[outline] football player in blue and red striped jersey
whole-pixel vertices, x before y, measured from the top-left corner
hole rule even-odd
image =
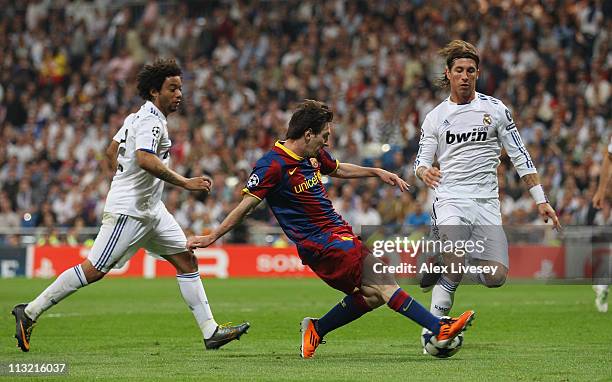
[[[394,174],[379,168],[370,168],[336,161],[325,148],[329,139],[333,114],[327,105],[318,101],[306,100],[297,107],[290,120],[286,140],[276,142],[271,150],[258,160],[243,190],[244,198],[210,235],[190,237],[187,246],[191,249],[209,246],[235,226],[265,198],[284,232],[296,245],[300,257],[321,279],[334,288],[345,293],[346,297],[321,318],[315,319],[308,317],[302,320],[301,357],[312,358],[317,347],[327,333],[357,319],[366,313],[386,303],[389,307],[433,332],[440,346],[448,344],[469,325],[474,316],[474,311],[467,311],[457,318],[437,318],[399,287],[391,274],[373,272],[374,265],[380,262],[363,244],[346,221],[335,211],[322,183],[322,175],[343,178],[379,177],[382,181],[403,191],[409,188],[407,183]]]

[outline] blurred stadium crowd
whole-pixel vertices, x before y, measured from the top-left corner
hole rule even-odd
[[[126,116],[143,103],[136,93],[135,76],[142,64],[160,56],[175,56],[183,67],[184,100],[182,110],[169,118],[173,168],[185,175],[213,174],[215,190],[208,196],[191,194],[168,185],[165,192],[166,206],[188,232],[201,232],[218,223],[241,196],[240,191],[255,160],[283,136],[293,104],[309,97],[329,102],[335,113],[332,150],[341,161],[380,166],[402,175],[415,189],[403,195],[376,180],[339,182],[328,179],[328,192],[340,214],[351,224],[428,224],[432,193],[414,178],[412,166],[418,147],[421,120],[448,94],[435,88],[432,81],[444,71],[435,51],[452,39],[461,38],[476,44],[481,53],[481,73],[477,90],[501,99],[514,113],[519,130],[539,170],[546,191],[564,224],[612,224],[609,202],[602,211],[593,210],[590,201],[596,187],[603,151],[610,134],[611,3],[606,1],[512,0],[482,1],[231,1],[203,2],[109,1],[0,1],[0,137],[0,227],[78,227],[99,225],[112,174],[103,159],[104,150]],[[534,203],[505,156],[498,172],[505,225],[538,222]],[[246,241],[249,227],[272,222],[267,208],[260,208],[232,240]],[[6,241],[15,241],[15,236],[5,235]]]

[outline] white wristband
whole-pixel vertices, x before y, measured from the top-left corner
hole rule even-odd
[[[542,184],[539,184],[529,189],[529,191],[533,199],[535,200],[536,204],[548,203],[548,200],[541,185]]]

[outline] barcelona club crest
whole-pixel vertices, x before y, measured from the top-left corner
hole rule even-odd
[[[491,115],[487,113],[488,114],[484,114],[483,119],[483,124],[486,126],[490,126],[492,123],[492,119]]]
[[[310,158],[310,164],[311,164],[313,168],[318,168],[319,165],[317,159],[315,158]]]

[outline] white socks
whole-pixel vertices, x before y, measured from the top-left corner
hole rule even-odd
[[[433,315],[440,317],[443,316],[448,316],[453,304],[454,294],[459,284],[448,279],[443,274],[440,278],[432,290],[432,297],[430,311]]]
[[[40,315],[52,306],[56,304],[66,297],[70,295],[80,288],[88,284],[80,264],[66,270],[34,300],[27,305],[25,312],[32,320],[36,320]]]
[[[40,315],[54,305],[73,293],[78,289],[88,284],[80,264],[65,271],[37,297],[26,306],[25,313],[33,320],[37,320]],[[204,338],[208,339],[213,335],[218,326],[213,317],[198,271],[193,273],[177,275],[177,279],[182,296],[190,308],[203,334]]]
[[[200,328],[205,339],[209,339],[214,333],[218,326],[213,317],[202,282],[201,281],[199,272],[193,272],[195,273],[179,274],[176,276],[181,293],[185,301],[191,310]]]
[[[609,285],[593,285],[593,289],[596,294],[595,304],[598,311],[604,313],[608,311],[608,301]]]

